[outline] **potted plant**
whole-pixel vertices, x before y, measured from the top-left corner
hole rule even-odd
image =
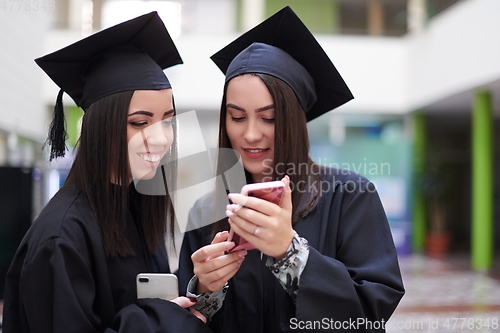
[[[426,237],[426,246],[425,250],[427,255],[438,258],[445,256],[449,249],[451,238],[447,223],[447,210],[448,208],[447,201],[449,186],[449,175],[443,165],[441,156],[433,155],[430,159],[427,167],[420,177],[419,181],[419,185],[421,192],[425,198],[428,224],[428,231]]]

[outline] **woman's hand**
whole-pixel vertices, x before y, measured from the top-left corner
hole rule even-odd
[[[257,198],[234,193],[229,194],[229,198],[234,204],[228,205],[226,214],[229,218],[229,222],[234,231],[239,235],[244,238],[265,254],[273,257],[279,260],[283,258],[293,238],[294,233],[291,222],[292,212],[292,205],[290,183],[289,177],[285,176],[282,180],[285,184],[285,189],[283,197],[279,206],[270,202]]]
[[[247,252],[246,250],[237,251],[228,254],[224,254],[236,245],[234,242],[226,242],[229,234],[226,230],[217,234],[210,245],[205,246],[193,253],[191,257],[194,267],[194,274],[198,277],[197,294],[210,291],[213,292],[221,290],[227,281],[235,275],[242,263]]]
[[[182,296],[171,300],[171,302],[173,302],[177,304],[183,308],[189,308],[189,311],[194,315],[205,323],[207,321],[205,316],[203,315],[198,311],[190,307],[196,304],[196,299],[189,298],[187,297],[182,297]]]

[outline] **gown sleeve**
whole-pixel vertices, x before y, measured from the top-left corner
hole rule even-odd
[[[222,307],[224,300],[226,294],[229,287],[227,281],[221,290],[214,292],[209,292],[198,294],[196,294],[196,289],[198,282],[198,278],[195,274],[188,284],[186,296],[191,298],[196,298],[197,303],[191,307],[198,311],[206,317],[207,321],[210,321],[214,314]]]
[[[178,276],[179,282],[179,294],[185,296],[187,295],[187,287],[194,275],[194,266],[191,259],[191,255],[196,251],[203,246],[210,244],[211,240],[210,237],[212,225],[207,225],[203,222],[206,222],[204,217],[203,212],[210,211],[207,207],[203,200],[198,200],[190,211],[188,217],[188,224],[190,231],[185,233],[183,239],[179,256],[179,267],[175,274]],[[198,228],[195,226],[199,226],[206,225]]]
[[[20,296],[23,309],[20,320],[25,332],[56,333],[126,332],[139,332],[143,333],[156,332],[210,332],[206,325],[200,320],[173,302],[157,299],[148,299],[138,300],[120,310],[111,322],[106,323],[99,311],[99,304],[95,300],[97,292],[92,269],[87,264],[80,252],[61,238],[52,238],[41,245],[25,264],[20,273],[20,284],[22,292]]]
[[[301,237],[294,231],[294,236],[283,259],[277,260],[272,257],[267,257],[266,265],[271,271],[276,278],[277,278],[284,289],[295,302],[298,290],[298,286],[300,283],[300,277],[306,265],[309,253],[309,246],[307,240]]]
[[[345,192],[340,207],[331,204],[324,242],[325,250],[321,252],[311,246],[307,263],[300,277],[296,303],[296,316],[298,320],[321,320],[326,317],[332,322],[356,321],[356,332],[372,332],[381,327],[391,315],[404,293],[396,252],[386,216],[377,193],[372,183],[366,182],[356,191],[347,187],[343,188]],[[332,219],[338,219],[339,223],[331,223]],[[328,246],[330,242],[334,247]],[[346,328],[352,329],[354,325]]]

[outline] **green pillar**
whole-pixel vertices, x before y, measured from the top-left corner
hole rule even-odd
[[[472,257],[472,268],[479,271],[484,271],[490,268],[492,263],[493,249],[493,118],[491,96],[488,91],[478,91],[475,95],[472,119],[472,228],[472,237],[471,241]]]
[[[83,115],[82,109],[76,106],[65,107],[65,115],[66,123],[68,138],[67,142],[70,147],[74,148],[79,137],[79,124],[80,120]]]
[[[425,246],[426,224],[426,214],[425,199],[418,183],[425,169],[425,161],[427,141],[426,125],[425,116],[420,113],[414,113],[413,118],[414,129],[413,170],[413,177],[416,183],[413,187],[412,206],[412,248],[414,253],[423,253]]]
[[[314,33],[320,33],[324,34],[337,33],[340,25],[340,6],[338,1],[334,0],[317,0],[313,1],[297,0],[266,0],[265,10],[266,18],[280,10],[287,5],[291,7],[308,28]]]
[[[235,17],[236,21],[236,29],[239,33],[240,32],[244,29],[242,29],[243,23],[243,13],[242,6],[243,8],[242,0],[236,0],[235,4],[236,8],[236,13]]]

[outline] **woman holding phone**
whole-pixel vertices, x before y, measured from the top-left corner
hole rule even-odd
[[[229,194],[230,203],[226,208],[227,219],[186,234],[182,245],[179,274],[180,284],[199,299],[196,308],[209,317],[211,328],[217,332],[284,332],[300,329],[335,330],[339,328],[361,332],[384,331],[383,326],[396,307],[404,292],[395,250],[386,216],[373,184],[360,175],[344,170],[327,168],[314,163],[310,158],[306,123],[352,99],[352,95],[325,52],[291,9],[286,7],[215,54],[212,59],[226,75],[220,118],[219,148],[233,148],[241,158],[248,184],[283,179],[286,190],[279,205],[234,193]],[[235,243],[227,241],[229,228],[254,245],[258,250],[227,252]],[[210,197],[199,200],[192,210],[190,219],[207,219]]]
[[[202,316],[194,310],[185,310],[196,302],[184,296],[168,301],[160,299],[137,299],[136,276],[140,273],[169,273],[169,267],[164,238],[168,227],[173,228],[173,212],[168,190],[164,188],[164,195],[147,195],[148,182],[165,184],[164,179],[175,176],[175,169],[160,165],[176,159],[174,107],[171,85],[162,69],[183,63],[163,23],[155,11],[102,31],[36,60],[38,64],[60,88],[48,139],[51,149],[50,159],[65,156],[65,135],[62,93],[67,92],[85,112],[83,119],[77,153],[66,182],[45,207],[23,239],[7,274],[2,328],[4,333],[23,332],[69,333],[74,332],[209,332]],[[139,184],[144,191],[137,191]]]

